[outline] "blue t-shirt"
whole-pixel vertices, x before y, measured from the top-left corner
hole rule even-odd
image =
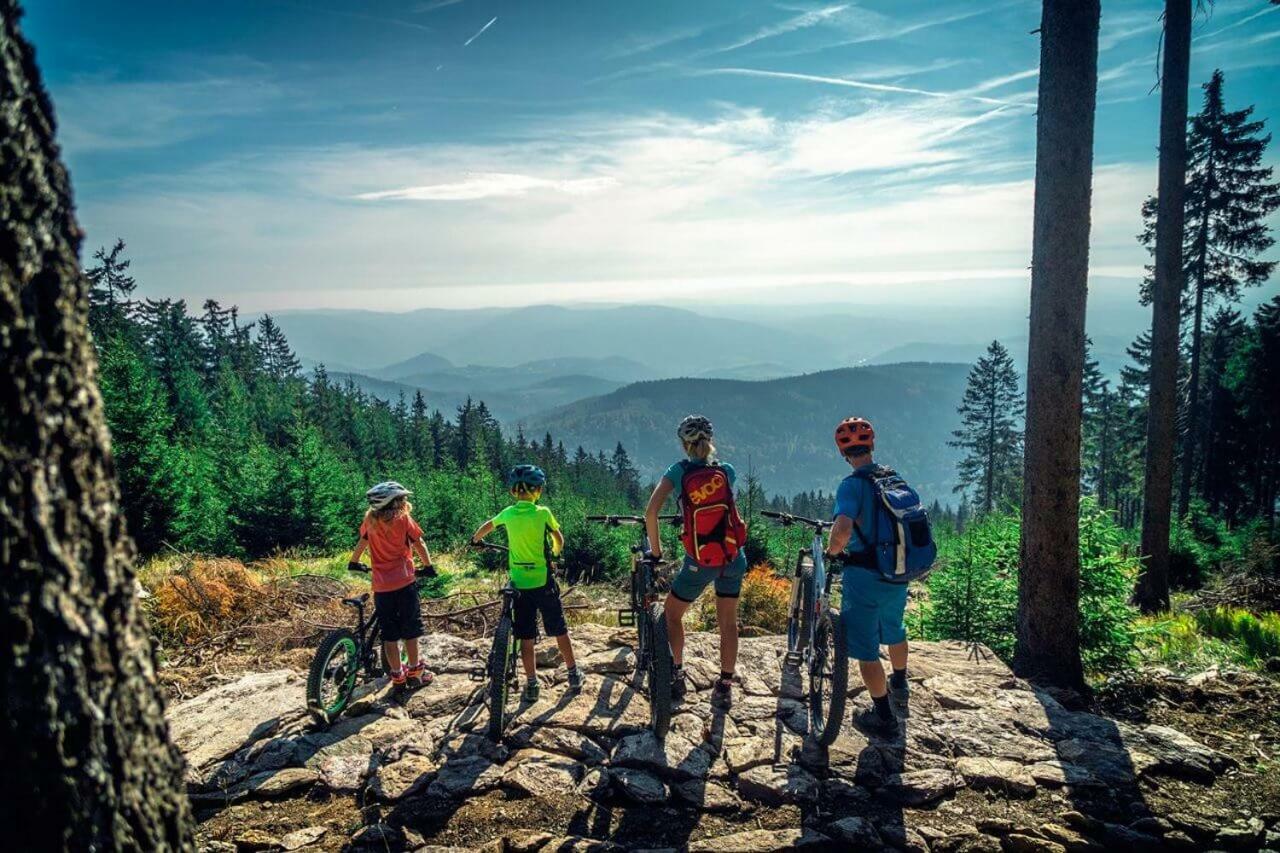
[[[870,540],[873,534],[874,491],[868,480],[850,474],[840,484],[837,491],[833,516],[844,516],[853,520],[865,539]],[[853,532],[845,551],[852,554],[862,553],[867,550],[857,532]],[[875,463],[868,463],[855,469],[855,473],[874,470]]]
[[[664,473],[663,477],[673,484],[674,490],[673,494],[678,499],[682,492],[682,484],[683,476],[689,468],[705,466],[707,462],[700,460],[685,459],[672,464]],[[718,466],[725,472],[731,489],[736,484],[736,472],[731,464],[719,461]]]

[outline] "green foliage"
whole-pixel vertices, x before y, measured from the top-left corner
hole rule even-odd
[[[998,341],[993,341],[985,354],[972,368],[959,410],[962,421],[961,428],[953,432],[954,439],[947,444],[962,449],[965,455],[958,464],[959,483],[955,491],[973,494],[976,506],[984,513],[1014,505],[1020,501],[1023,438],[1021,425],[1024,403],[1016,369],[1006,348]]]
[[[1197,611],[1194,617],[1201,631],[1209,635],[1229,642],[1238,643],[1249,658],[1257,660],[1280,656],[1280,614],[1272,613],[1256,615],[1248,611],[1236,608],[1219,607],[1208,610]]]
[[[985,644],[1006,660],[1012,656],[1016,626],[1017,592],[1017,572],[1021,528],[1016,516],[992,512],[971,524],[962,535],[940,535],[938,566],[928,579],[928,597],[921,609],[922,632],[925,639],[954,639]]]
[[[952,639],[984,643],[1004,659],[1011,658],[1015,640],[1017,605],[1017,580],[1020,540],[1020,521],[1015,515],[991,514],[970,525],[962,535],[943,533],[940,540],[939,568],[929,576],[927,598],[917,619],[924,639]],[[1080,608],[1081,648],[1086,667],[1097,672],[1125,666],[1136,642],[1134,630],[1135,612],[1128,602],[1139,563],[1127,540],[1127,533],[1090,498],[1082,503],[1080,518],[1081,587]]]

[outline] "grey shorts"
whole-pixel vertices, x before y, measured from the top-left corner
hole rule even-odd
[[[737,598],[740,594],[742,581],[747,569],[747,561],[745,553],[740,552],[733,562],[723,567],[702,567],[686,555],[684,564],[672,582],[671,594],[678,599],[690,603],[694,602],[709,584],[714,583],[717,597],[728,598]]]

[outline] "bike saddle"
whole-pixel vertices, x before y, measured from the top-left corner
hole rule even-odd
[[[360,607],[366,604],[370,597],[370,593],[366,592],[359,596],[352,598],[346,598],[342,599],[343,603],[349,606],[356,607]]]

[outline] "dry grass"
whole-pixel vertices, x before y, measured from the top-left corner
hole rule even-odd
[[[781,633],[786,631],[791,594],[791,583],[789,579],[778,576],[768,564],[759,564],[749,569],[744,577],[739,600],[739,622],[741,626],[758,629],[765,633]],[[697,608],[697,626],[705,630],[714,630],[716,624],[715,597],[708,595],[702,598]]]

